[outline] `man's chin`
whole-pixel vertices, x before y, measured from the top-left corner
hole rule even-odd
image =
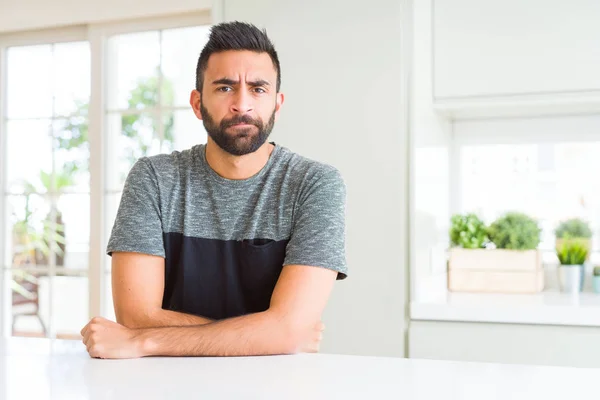
[[[257,151],[258,149],[259,148],[247,147],[237,147],[233,148],[227,148],[222,150],[224,150],[228,153],[235,156],[243,156],[251,154]]]
[[[264,143],[259,144],[251,140],[251,137],[246,137],[242,138],[239,138],[233,142],[223,143],[215,142],[221,149],[230,154],[236,156],[241,156],[253,153],[257,151]]]
[[[232,155],[241,156],[253,153],[262,147],[269,137],[260,138],[260,132],[252,128],[242,131],[240,129],[230,131],[227,127],[217,135],[208,134],[219,147],[226,152]]]

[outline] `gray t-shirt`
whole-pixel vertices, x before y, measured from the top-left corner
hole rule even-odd
[[[188,150],[138,159],[129,173],[107,250],[109,256],[114,252],[137,252],[165,257],[165,287],[163,297],[163,308],[218,319],[267,310],[280,270],[286,265],[306,265],[338,271],[338,279],[346,278],[347,271],[345,257],[345,186],[340,174],[335,168],[300,156],[276,144],[267,163],[256,175],[244,180],[229,180],[218,175],[206,162],[204,145],[198,145]]]

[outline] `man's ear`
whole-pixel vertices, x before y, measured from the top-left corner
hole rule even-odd
[[[195,89],[191,91],[190,98],[190,104],[194,112],[194,113],[198,119],[202,120],[201,105],[202,98],[201,93],[197,90]]]
[[[285,97],[283,93],[279,92],[280,93],[277,93],[275,112],[275,117],[276,119],[279,117],[280,109],[283,104],[284,100],[284,96]]]

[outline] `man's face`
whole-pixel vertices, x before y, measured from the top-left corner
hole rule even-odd
[[[283,100],[283,95],[276,92],[277,73],[268,53],[257,53],[249,51],[224,51],[210,56],[204,78],[202,93],[199,100],[199,106],[194,107],[197,115],[201,119],[210,138],[223,150],[233,155],[240,156],[254,152],[265,143],[273,127]]]

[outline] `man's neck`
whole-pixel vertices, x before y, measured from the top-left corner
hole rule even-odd
[[[267,163],[274,148],[272,144],[265,142],[259,149],[252,153],[242,156],[235,156],[228,153],[223,150],[213,141],[209,137],[206,147],[206,160],[209,166],[219,175],[224,178],[232,180],[240,180],[250,178],[259,172]]]

